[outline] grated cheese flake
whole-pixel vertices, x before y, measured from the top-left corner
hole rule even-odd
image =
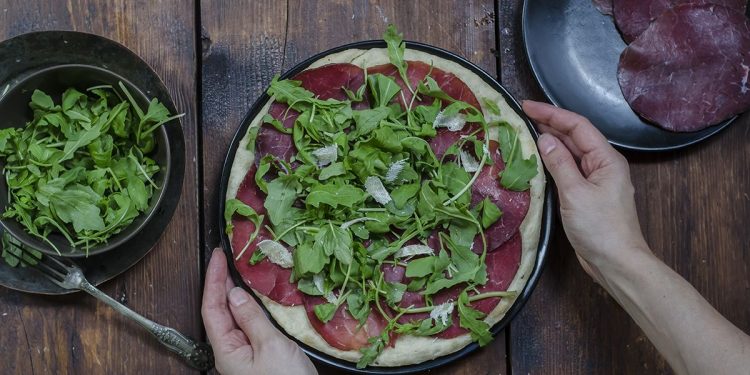
[[[403,159],[395,162],[391,164],[387,172],[385,177],[385,181],[389,183],[394,182],[398,177],[398,176],[404,168],[406,163],[407,159]]]
[[[318,291],[320,292],[329,303],[335,303],[339,300],[332,291],[326,293],[324,286],[324,277],[320,274],[315,274],[313,277],[313,283]]]
[[[416,245],[411,245],[405,246],[400,249],[395,253],[394,258],[403,258],[418,255],[430,254],[434,254],[434,250],[430,247],[425,245],[414,244]]]
[[[264,240],[259,242],[257,246],[262,253],[266,255],[269,260],[273,263],[278,265],[284,268],[292,268],[293,264],[292,255],[288,249],[278,242],[271,240]]]
[[[430,318],[434,319],[436,322],[438,321],[442,322],[443,325],[447,325],[449,321],[449,315],[453,312],[454,308],[454,304],[451,300],[442,304],[436,306],[431,310],[430,314]]]
[[[332,144],[312,151],[312,155],[317,159],[317,164],[318,168],[324,167],[336,161],[338,156],[338,150],[336,145]]]
[[[460,163],[464,170],[469,173],[475,173],[479,168],[479,162],[469,153],[462,149],[459,154]]]
[[[392,201],[392,199],[389,193],[385,188],[380,178],[373,176],[369,176],[366,180],[364,185],[366,190],[379,204],[384,205]]]
[[[433,123],[433,128],[438,128],[442,127],[446,128],[450,131],[456,132],[462,130],[466,123],[465,116],[461,113],[451,116],[445,116],[442,110],[437,115]]]

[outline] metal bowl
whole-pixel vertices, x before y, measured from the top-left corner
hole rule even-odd
[[[109,70],[95,66],[79,64],[64,64],[47,67],[28,72],[3,88],[4,95],[0,96],[0,111],[5,119],[0,128],[11,127],[23,128],[27,122],[33,120],[33,113],[28,104],[35,88],[41,90],[57,100],[67,88],[73,87],[82,92],[88,88],[99,85],[110,85],[120,91],[118,83],[122,82],[141,108],[148,108],[149,99],[147,95],[125,78]],[[63,257],[80,257],[100,254],[118,247],[140,232],[153,215],[163,198],[168,181],[165,177],[170,173],[170,150],[165,127],[161,126],[156,132],[156,147],[151,155],[160,167],[160,171],[152,178],[158,187],[151,198],[148,209],[134,220],[130,225],[114,235],[105,243],[93,246],[86,251],[73,247],[62,234],[53,232],[47,239],[55,245],[57,251],[48,243],[26,231],[25,227],[14,219],[4,219],[0,221],[7,232],[24,244],[47,254],[58,255],[57,249]],[[8,189],[4,177],[0,182],[0,206],[3,212],[8,204]]]
[[[503,318],[490,329],[495,336],[510,324],[529,298],[541,274],[547,255],[553,227],[553,218],[555,203],[551,179],[548,175],[544,200],[541,229],[536,260],[530,276],[526,284]],[[301,342],[287,333],[288,337],[295,341],[311,357],[324,364],[354,373],[369,374],[408,374],[430,370],[461,359],[479,349],[478,344],[472,343],[453,353],[417,364],[394,367],[369,366],[363,369],[356,368],[355,364],[323,353]],[[406,48],[426,52],[453,61],[475,73],[501,94],[514,111],[523,119],[532,136],[536,139],[538,135],[530,120],[523,112],[518,102],[490,75],[466,59],[446,50],[422,43],[406,41]],[[252,121],[271,98],[265,93],[258,98],[245,117],[238,129],[231,143],[223,166],[219,196],[219,222],[222,229],[226,224],[223,214],[225,207],[225,199],[230,172],[238,146]],[[349,49],[361,49],[386,48],[386,43],[380,39],[353,43],[341,46],[322,52],[307,59],[281,75],[281,79],[289,78],[299,73],[315,62],[329,55]],[[246,285],[233,263],[229,261],[230,270],[235,283],[254,295],[253,291]],[[221,242],[228,259],[232,259],[231,243],[225,232],[221,230]],[[276,324],[266,309],[266,313],[280,330],[285,331]],[[265,311],[265,306],[261,304]]]

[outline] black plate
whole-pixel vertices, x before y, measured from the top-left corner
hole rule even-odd
[[[626,45],[616,28],[611,17],[601,14],[593,5],[591,0],[525,0],[522,18],[523,35],[526,51],[534,75],[550,101],[560,107],[579,113],[592,121],[612,144],[624,148],[643,151],[664,151],[685,147],[705,139],[721,130],[733,122],[736,117],[700,131],[688,133],[677,133],[664,130],[645,121],[635,114],[624,99],[617,78],[617,69],[620,55]]]
[[[149,97],[156,97],[173,113],[178,113],[165,86],[157,75],[142,59],[122,45],[102,37],[86,33],[63,31],[48,31],[24,34],[0,43],[0,88],[17,84],[20,78],[32,72],[59,65],[78,64],[92,66],[107,70],[127,80]],[[122,273],[143,258],[156,243],[169,222],[179,201],[184,173],[185,153],[184,138],[181,126],[177,122],[165,127],[171,153],[171,163],[164,198],[145,227],[135,236],[118,248],[104,254],[77,260],[92,284],[97,285]],[[32,269],[20,267],[12,268],[0,259],[0,285],[20,291],[43,294],[64,294],[72,292],[58,287]]]
[[[367,374],[405,374],[423,371],[438,367],[460,359],[477,350],[479,345],[473,343],[458,351],[445,356],[418,364],[396,367],[382,367],[370,366],[364,369],[357,369],[354,363],[342,360],[325,354],[298,341],[292,336],[287,334],[292,340],[296,341],[309,356],[323,363],[352,372]],[[547,256],[547,250],[552,230],[554,199],[552,183],[547,183],[538,252],[532,272],[525,287],[504,317],[491,330],[495,336],[507,326],[529,298],[536,284]],[[423,51],[455,62],[474,72],[491,86],[501,93],[510,106],[521,116],[535,139],[537,134],[533,126],[522,112],[518,103],[497,81],[478,67],[462,57],[442,49],[421,43],[406,41],[407,48]],[[219,202],[219,218],[220,228],[224,228],[226,224],[223,216],[228,180],[236,151],[240,141],[245,135],[251,122],[270,98],[265,92],[253,105],[237,131],[231,143],[223,167],[220,185]],[[350,49],[386,48],[385,42],[379,40],[358,42],[334,48],[310,57],[282,75],[282,79],[291,77],[302,71],[314,62],[328,55]],[[254,295],[252,291],[242,280],[233,263],[229,261],[232,276],[236,285],[240,285]],[[231,243],[225,232],[221,231],[222,245],[228,259],[232,259]],[[276,327],[283,331],[274,321]],[[551,180],[547,175],[547,182]]]

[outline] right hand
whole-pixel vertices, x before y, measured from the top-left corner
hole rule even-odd
[[[612,147],[601,133],[584,117],[548,104],[524,100],[523,108],[527,115],[537,123],[543,134],[539,137],[538,145],[543,161],[556,183],[559,195],[561,216],[566,235],[574,248],[583,268],[599,283],[603,282],[599,269],[608,262],[615,260],[626,260],[630,251],[649,251],[639,225],[634,198],[634,190],[630,177],[628,164],[625,158]]]

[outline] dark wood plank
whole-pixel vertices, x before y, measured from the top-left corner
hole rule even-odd
[[[204,178],[206,249],[218,245],[217,183],[226,149],[244,114],[270,81],[273,75],[289,68],[308,57],[320,51],[357,40],[379,39],[388,24],[393,22],[407,39],[429,43],[458,53],[490,72],[496,72],[494,17],[494,1],[420,1],[414,2],[392,1],[369,2],[331,1],[262,1],[250,2],[213,0],[202,2],[201,9],[204,43],[202,84],[203,88],[203,147]],[[443,374],[504,373],[506,368],[504,333],[491,346],[465,360],[434,373]],[[321,372],[330,373],[330,369],[321,366]]]
[[[71,2],[55,1],[0,1],[0,35],[3,39],[26,32],[40,30],[75,30],[99,34],[122,43],[140,55],[163,79],[179,110],[187,114],[182,120],[186,141],[186,168],[181,199],[173,220],[149,255],[133,268],[103,287],[104,291],[146,316],[195,337],[200,337],[202,330],[199,317],[200,261],[198,250],[199,235],[197,187],[197,138],[195,88],[196,60],[195,56],[194,7],[192,1],[157,2],[116,0]],[[0,292],[0,326],[4,332],[0,337],[0,359],[4,373],[28,374],[157,373],[182,373],[190,370],[180,360],[154,342],[151,336],[104,305],[83,294],[64,297],[45,297],[21,294],[2,288]]]
[[[636,200],[643,230],[655,253],[689,281],[724,315],[745,331],[750,330],[750,313],[746,300],[749,288],[750,272],[746,262],[750,257],[750,246],[746,232],[746,224],[750,219],[750,199],[746,193],[750,188],[750,174],[747,169],[750,158],[750,145],[746,142],[750,116],[744,116],[741,120],[711,140],[682,151],[659,154],[625,153],[631,164],[631,173],[636,190]],[[510,332],[512,371],[518,373],[569,374],[652,374],[671,373],[669,367],[642,332],[613,300],[582,271],[562,230],[559,226],[548,263],[540,282],[529,303],[513,323]],[[543,99],[543,95],[530,73],[521,38],[521,0],[501,0],[499,28],[503,84],[519,98]]]

